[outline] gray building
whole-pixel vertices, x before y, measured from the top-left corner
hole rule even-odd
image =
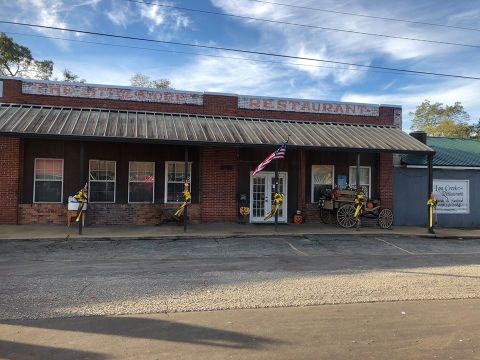
[[[476,140],[435,137],[427,137],[422,133],[414,133],[411,135],[424,142],[436,151],[433,161],[433,189],[438,202],[436,213],[437,227],[480,228],[480,141]],[[394,167],[394,194],[394,225],[412,225],[423,226],[427,224],[426,190],[428,186],[428,179],[427,160],[425,156],[411,155],[403,155]]]

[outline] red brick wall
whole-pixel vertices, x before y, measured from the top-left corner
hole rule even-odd
[[[200,201],[202,208],[201,220],[205,223],[212,222],[235,222],[238,216],[237,201],[237,179],[238,175],[237,158],[237,150],[233,148],[202,148],[200,154]]]
[[[317,204],[315,203],[305,203],[303,210],[304,221],[307,222],[321,222],[320,217],[320,212]]]
[[[20,139],[7,137],[0,137],[0,224],[16,224],[17,222],[19,196],[21,163],[22,143]]]
[[[59,224],[66,225],[67,221],[67,205],[63,204],[39,204],[19,204],[19,224]]]
[[[379,161],[377,173],[377,194],[379,195],[380,203],[381,207],[392,209],[393,207],[393,154],[381,153],[379,156]]]
[[[86,225],[155,225],[159,224],[160,216],[160,210],[164,208],[165,204],[89,204],[86,216]],[[19,224],[50,224],[67,225],[67,204],[19,204]],[[188,217],[192,223],[198,223],[200,220],[201,206],[198,204],[191,204],[188,209]]]
[[[237,97],[233,95],[229,96],[225,95],[205,94],[203,97],[204,101],[203,106],[179,104],[169,104],[115,100],[111,100],[40,95],[22,94],[20,80],[3,80],[4,86],[4,96],[0,101],[10,103],[48,105],[70,107],[84,107],[103,108],[160,112],[167,112],[230,116],[277,119],[332,122],[371,124],[385,124],[389,125],[393,124],[393,119],[394,109],[387,107],[380,107],[380,116],[378,117],[323,114],[260,110],[237,109]]]

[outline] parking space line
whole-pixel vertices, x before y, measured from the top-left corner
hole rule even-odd
[[[288,241],[286,240],[284,240],[289,246],[291,249],[300,254],[304,256],[308,256],[308,254],[298,249]]]
[[[396,248],[411,255],[416,255],[418,254],[409,251],[403,248],[392,243],[387,241],[380,238],[374,238],[377,240],[383,242]]]

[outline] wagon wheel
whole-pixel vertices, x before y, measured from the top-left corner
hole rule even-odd
[[[381,210],[378,216],[378,225],[383,229],[389,229],[391,226],[393,222],[393,214],[391,210],[386,208]]]
[[[331,223],[332,218],[331,211],[323,209],[321,209],[320,212],[320,218],[323,223],[327,224]]]
[[[355,218],[354,219],[355,208],[353,205],[349,204],[345,204],[338,209],[337,214],[337,220],[340,226],[344,227],[345,228],[350,228],[354,226],[357,222]]]

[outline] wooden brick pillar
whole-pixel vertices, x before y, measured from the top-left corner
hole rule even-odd
[[[238,168],[237,149],[233,148],[227,148],[209,147],[200,149],[200,192],[201,214],[201,221],[205,223],[212,222],[235,222],[238,216],[237,195],[237,186]]]
[[[298,198],[297,209],[303,209],[305,206],[305,199],[306,177],[306,155],[305,150],[300,150],[298,153],[299,168],[298,181]]]
[[[385,208],[393,209],[393,154],[385,153],[380,153],[379,158],[377,174],[377,193],[380,200],[380,205]]]
[[[0,224],[18,224],[18,208],[21,176],[22,156],[22,151],[23,147],[22,140],[18,138],[8,137],[0,137],[0,211]]]

